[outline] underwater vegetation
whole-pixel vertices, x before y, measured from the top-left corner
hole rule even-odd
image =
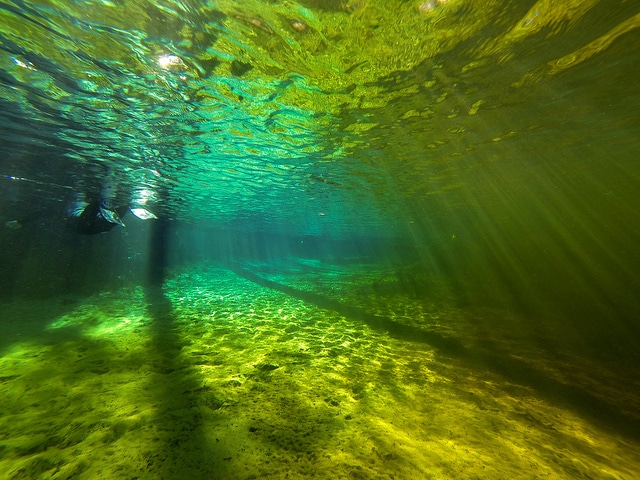
[[[609,372],[596,362],[578,354],[555,355],[542,343],[522,349],[523,325],[518,318],[494,318],[500,311],[470,312],[463,308],[430,304],[391,285],[385,297],[377,280],[394,274],[370,263],[346,267],[322,266],[337,275],[330,282],[335,290],[304,297],[313,281],[326,282],[328,277],[315,271],[270,275],[270,287],[215,265],[201,266],[169,276],[164,287],[165,304],[148,305],[153,294],[136,286],[72,301],[54,300],[4,305],[0,434],[2,438],[1,466],[8,478],[93,478],[100,477],[177,478],[187,473],[198,478],[428,478],[467,478],[508,475],[514,478],[571,478],[578,472],[598,478],[632,478],[638,460],[632,433],[638,422],[633,380],[626,391],[618,389],[621,376],[631,381],[633,372]],[[628,425],[611,431],[617,417]],[[611,416],[603,425],[598,417],[604,410]],[[32,320],[28,327],[21,322],[27,313]],[[359,309],[361,318],[352,318],[353,309]]]

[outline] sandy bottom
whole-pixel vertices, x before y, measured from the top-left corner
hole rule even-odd
[[[0,479],[291,479],[314,478],[341,479],[640,479],[640,443],[622,427],[628,418],[631,431],[638,420],[638,372],[617,370],[550,348],[543,331],[533,343],[530,332],[495,312],[473,311],[424,303],[392,289],[383,294],[384,275],[369,266],[347,271],[333,267],[319,275],[317,267],[284,276],[262,271],[254,265],[238,272],[214,266],[173,273],[160,291],[134,287],[83,299],[61,298],[37,302],[14,302],[1,305],[0,338]],[[244,271],[256,273],[269,284],[261,284]],[[362,286],[375,284],[373,293]]]

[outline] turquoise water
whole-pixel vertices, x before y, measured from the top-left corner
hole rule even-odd
[[[375,1],[23,1],[0,3],[0,302],[0,478],[636,478],[639,474],[640,212],[639,122],[640,7],[633,2],[594,0],[508,2],[485,0]],[[95,196],[109,184],[116,204],[142,205],[158,219],[122,218],[127,226],[87,237],[68,231],[66,216],[78,193]]]

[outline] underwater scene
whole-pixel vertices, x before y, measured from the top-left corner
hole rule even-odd
[[[615,0],[0,0],[0,480],[31,479],[293,480],[580,479],[632,480],[640,477],[640,1]]]

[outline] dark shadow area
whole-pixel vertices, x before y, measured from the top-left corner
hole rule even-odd
[[[512,357],[494,355],[485,350],[473,350],[463,345],[455,338],[448,338],[441,335],[398,323],[390,319],[368,313],[357,307],[351,306],[315,293],[303,291],[265,279],[237,265],[227,265],[231,270],[238,275],[261,286],[282,292],[292,297],[315,305],[323,309],[331,310],[348,318],[364,322],[371,328],[386,331],[393,337],[403,341],[425,343],[440,353],[462,361],[475,370],[485,368],[500,375],[509,382],[533,389],[541,397],[555,404],[567,407],[588,419],[592,424],[636,440],[640,440],[640,417],[630,415],[614,405],[588,391],[578,387],[561,383],[526,363]]]
[[[464,351],[464,346],[455,339],[446,337],[437,333],[423,330],[410,326],[397,323],[390,319],[365,312],[359,308],[341,303],[328,297],[311,292],[303,291],[262,278],[245,269],[235,265],[229,265],[230,269],[239,276],[267,288],[279,291],[293,297],[315,305],[321,308],[334,311],[346,317],[364,322],[372,328],[388,332],[391,336],[404,341],[414,341],[426,343],[443,354],[457,355]]]
[[[150,231],[147,270],[147,284],[153,286],[162,286],[165,278],[168,258],[168,238],[170,229],[169,222],[165,220],[157,220],[152,223]]]
[[[82,328],[78,327],[51,330],[47,329],[53,321],[71,312],[79,302],[71,297],[63,297],[58,299],[44,301],[42,305],[26,300],[15,300],[5,306],[1,304],[2,316],[0,320],[0,355],[16,343],[30,341],[46,345],[54,345],[63,341],[72,340],[82,337]]]
[[[190,362],[182,356],[182,349],[186,344],[177,331],[172,305],[169,299],[164,295],[163,286],[166,269],[169,226],[168,221],[158,220],[151,227],[150,244],[145,291],[148,312],[152,322],[150,349],[150,355],[153,360],[153,380],[149,387],[149,397],[156,399],[158,429],[162,436],[155,449],[146,457],[149,474],[168,480],[190,478],[215,478],[207,476],[213,469],[207,462],[206,440],[203,430],[203,419],[199,404],[198,392],[202,391],[200,378]]]
[[[56,297],[80,300],[80,298],[107,291],[114,291],[125,286],[139,285],[143,282],[145,275],[147,224],[136,218],[127,219],[127,228],[119,227],[109,232],[96,235],[80,235],[67,229],[61,216],[38,217],[34,222],[22,224],[14,230],[0,224],[0,243],[3,247],[0,253],[0,299],[44,299]]]

